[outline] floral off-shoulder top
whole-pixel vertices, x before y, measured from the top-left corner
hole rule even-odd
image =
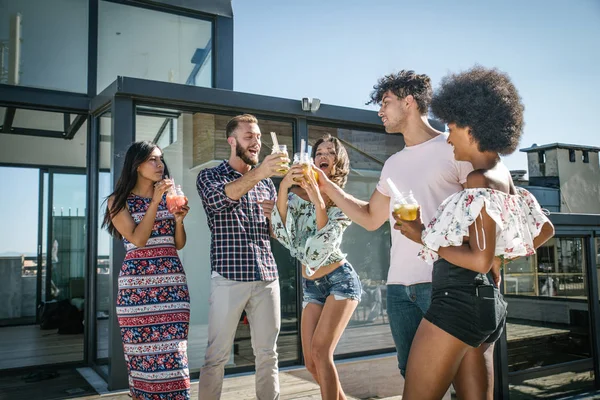
[[[542,226],[549,221],[547,216],[548,212],[542,209],[540,205],[533,195],[525,189],[517,187],[516,194],[512,195],[499,191],[485,188],[465,189],[447,198],[439,207],[434,217],[423,232],[422,239],[424,245],[419,253],[419,257],[430,264],[438,259],[437,251],[440,247],[459,246],[463,244],[463,237],[469,236],[469,227],[480,214],[484,204],[487,213],[496,222],[496,241],[495,256],[503,256],[508,259],[534,254],[533,239],[540,234]],[[481,222],[477,222],[476,229],[481,226]],[[478,237],[481,241],[482,232]]]
[[[314,204],[303,199],[290,191],[288,195],[288,207],[286,219],[284,223],[276,206],[273,210],[271,223],[274,235],[281,244],[289,250],[291,255],[300,261],[306,268],[306,274],[311,277],[320,267],[344,260],[347,256],[340,249],[344,230],[351,224],[351,220],[337,207],[331,207],[327,208],[328,222],[324,227],[317,231],[316,215]]]

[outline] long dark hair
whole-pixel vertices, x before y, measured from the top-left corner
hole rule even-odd
[[[314,159],[319,146],[320,145],[325,142],[330,142],[334,144],[335,154],[335,162],[332,169],[331,175],[329,179],[342,188],[345,186],[350,169],[349,157],[345,148],[339,139],[329,134],[326,134],[318,139],[312,148],[312,158]]]
[[[137,182],[138,175],[137,168],[149,158],[154,150],[159,147],[154,143],[147,141],[140,141],[132,144],[128,149],[126,153],[123,168],[115,189],[104,201],[114,195],[114,199],[110,211],[107,204],[102,224],[102,228],[106,228],[111,235],[121,240],[122,236],[115,227],[112,222],[112,217],[118,214],[121,210],[125,208],[127,199]],[[163,161],[164,169],[164,175],[168,175],[167,165]]]

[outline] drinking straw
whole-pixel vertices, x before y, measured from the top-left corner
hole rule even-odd
[[[270,132],[272,139],[273,144],[273,148],[279,150],[279,145],[277,140],[276,133],[274,132]]]
[[[386,181],[395,198],[399,200],[403,199],[399,191],[395,185],[390,178],[387,178]]]
[[[301,160],[303,159],[305,151],[305,140],[303,139],[301,139],[300,154],[301,152]]]

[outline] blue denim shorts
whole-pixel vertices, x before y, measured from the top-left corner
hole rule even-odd
[[[303,278],[303,308],[312,303],[324,305],[327,298],[332,294],[336,300],[341,300],[348,299],[360,301],[362,292],[362,286],[357,273],[349,263],[344,263],[332,272],[318,279],[312,280]]]

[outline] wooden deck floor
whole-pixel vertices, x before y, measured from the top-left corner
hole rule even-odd
[[[83,335],[58,335],[55,330],[43,331],[36,325],[5,327],[0,328],[0,370],[30,366],[79,361],[83,360]],[[370,324],[361,326],[351,326],[347,328],[336,350],[336,354],[346,354],[359,351],[367,351],[394,347],[388,324]],[[536,326],[523,323],[507,323],[508,342],[530,338],[566,334],[570,330]],[[280,361],[296,360],[298,351],[297,332],[282,332],[279,342]],[[241,332],[236,342],[238,351],[233,360],[236,366],[252,365],[254,361],[249,336]],[[194,372],[198,370],[202,362],[206,339],[196,336],[189,346],[190,369]],[[107,328],[107,320],[99,320],[100,338],[98,342],[98,353],[103,357],[108,357]]]
[[[348,398],[352,400],[363,399],[381,399],[400,400],[404,382],[396,367],[396,360],[394,356],[383,356],[374,358],[341,362],[337,365],[341,383]],[[131,400],[126,391],[116,393],[90,394],[89,390],[84,391],[84,385],[81,381],[82,377],[72,383],[78,387],[66,388],[59,380],[63,381],[70,375],[66,371],[60,376],[66,377],[43,381],[43,385],[37,384],[24,384],[21,379],[19,384],[10,384],[11,392],[5,391],[0,378],[0,400],[11,399],[10,394],[19,393],[29,400],[48,400],[69,399],[92,400]],[[319,388],[304,368],[280,371],[281,400],[314,400],[321,399]],[[256,398],[255,391],[255,378],[253,374],[226,377],[223,386],[222,400],[252,400]],[[198,383],[196,379],[192,384],[191,399],[197,399],[198,393]],[[443,399],[450,400],[449,391]]]

